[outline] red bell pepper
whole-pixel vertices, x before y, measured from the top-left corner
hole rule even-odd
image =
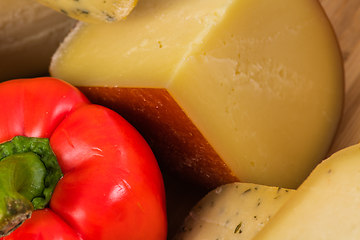
[[[42,78],[13,80],[0,83],[0,143],[0,179],[0,225],[5,233],[12,232],[0,239],[52,239],[97,239],[127,239],[166,239],[167,227],[164,184],[161,173],[151,149],[142,137],[126,120],[110,109],[90,103],[83,94],[74,87],[58,79],[46,77]],[[21,224],[19,228],[11,232],[12,225]],[[50,146],[50,150],[46,150],[46,146]]]

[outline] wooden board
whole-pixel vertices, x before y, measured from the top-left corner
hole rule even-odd
[[[345,75],[345,101],[343,118],[329,155],[339,150],[357,143],[360,142],[360,0],[319,0],[322,5],[332,24],[335,32],[338,38],[344,61]]]

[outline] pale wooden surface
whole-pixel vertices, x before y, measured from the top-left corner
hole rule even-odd
[[[349,146],[360,142],[360,0],[319,0],[322,5],[332,24],[338,39],[344,60],[345,76],[345,102],[343,119],[332,147],[330,151],[330,154]]]

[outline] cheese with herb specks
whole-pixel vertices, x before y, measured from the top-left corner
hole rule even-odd
[[[360,213],[360,143],[342,150],[334,154],[329,158],[318,165],[315,169],[299,188],[295,192],[290,200],[286,202],[276,215],[253,240],[276,240],[280,239],[295,240],[360,240],[360,229],[359,225]]]
[[[38,2],[47,6],[55,10],[65,14],[72,18],[86,22],[94,23],[107,22],[116,22],[120,20],[125,19],[135,6],[138,0],[37,0]]]
[[[239,183],[234,183],[222,186],[214,190],[204,197],[191,211],[189,215],[185,220],[183,225],[173,240],[213,239],[220,240],[250,240],[267,224],[272,217],[292,195],[295,190],[253,184]]]

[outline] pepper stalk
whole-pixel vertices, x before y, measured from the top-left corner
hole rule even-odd
[[[26,219],[30,218],[33,210],[42,209],[48,204],[57,183],[63,175],[55,155],[50,147],[49,140],[45,138],[36,138],[17,136],[10,141],[0,144],[0,237],[8,235],[21,225]]]

